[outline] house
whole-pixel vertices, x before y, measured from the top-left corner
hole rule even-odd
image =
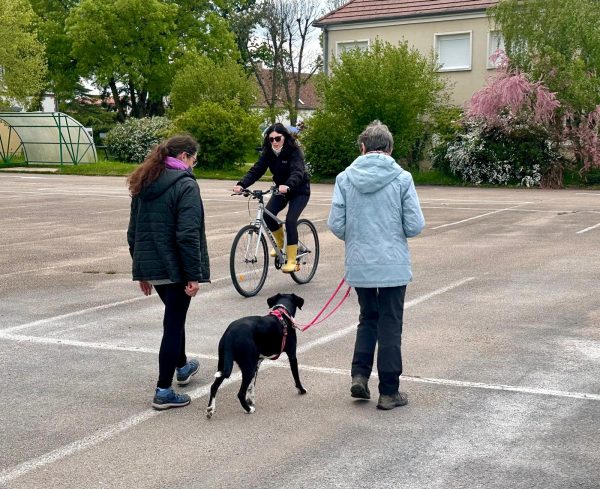
[[[495,29],[487,15],[487,9],[496,5],[499,0],[352,0],[319,19],[313,24],[323,30],[324,69],[326,74],[332,60],[345,50],[354,49],[366,49],[377,39],[395,44],[405,40],[424,55],[434,53],[440,65],[440,71],[450,82],[452,88],[451,102],[456,105],[463,105],[479,89],[485,85],[485,81],[496,67],[489,57],[504,46],[501,33]]]
[[[274,107],[281,110],[282,115],[277,119],[285,125],[290,125],[289,114],[286,109],[286,92],[283,86],[277,86],[274,94],[273,91],[273,71],[265,68],[259,70],[258,75],[258,97],[256,103],[256,108],[265,109],[270,107],[270,102],[274,102]],[[300,88],[299,103],[297,121],[299,123],[309,118],[318,107],[319,103],[314,83],[314,78],[310,77]],[[292,82],[290,82],[289,90],[292,94],[294,89]],[[310,75],[306,74],[302,78],[304,79]]]

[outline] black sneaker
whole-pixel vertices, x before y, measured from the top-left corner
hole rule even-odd
[[[191,403],[191,398],[186,394],[179,394],[175,392],[170,388],[164,391],[160,392],[158,388],[157,388],[152,404],[153,409],[162,410],[178,407],[186,406]]]
[[[190,359],[184,367],[178,368],[176,370],[176,383],[179,385],[187,385],[190,381],[191,377],[197,373],[199,369],[199,361],[196,359]]]
[[[351,395],[354,398],[368,400],[370,399],[370,392],[368,386],[368,378],[360,375],[357,375],[353,377],[352,376]]]
[[[402,392],[398,392],[393,395],[380,395],[379,400],[377,406],[378,409],[386,410],[390,410],[396,407],[403,406],[408,404],[408,397],[406,393]]]

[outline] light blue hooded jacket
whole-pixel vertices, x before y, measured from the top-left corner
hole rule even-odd
[[[411,174],[400,167],[390,156],[379,153],[369,153],[359,157],[344,171],[337,176],[329,218],[328,225],[333,234],[345,242],[345,277],[348,284],[354,287],[372,288],[401,286],[409,283],[412,278],[410,253],[408,247],[407,238],[418,235],[426,225]]]

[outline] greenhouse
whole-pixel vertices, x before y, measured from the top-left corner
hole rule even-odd
[[[79,122],[64,113],[54,112],[0,112],[0,163],[42,164],[68,164],[93,163],[97,161],[96,149],[92,137]]]

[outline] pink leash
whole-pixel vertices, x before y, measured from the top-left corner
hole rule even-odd
[[[326,310],[340,290],[345,282],[343,277],[340,283],[330,298],[325,305],[321,310],[314,318],[311,322],[305,325],[300,325],[294,324],[295,327],[301,331],[305,331],[313,325],[321,323],[327,319],[337,311],[343,303],[348,297],[352,288],[349,285],[344,295],[337,305],[324,317],[319,320],[320,317],[323,313]]]

